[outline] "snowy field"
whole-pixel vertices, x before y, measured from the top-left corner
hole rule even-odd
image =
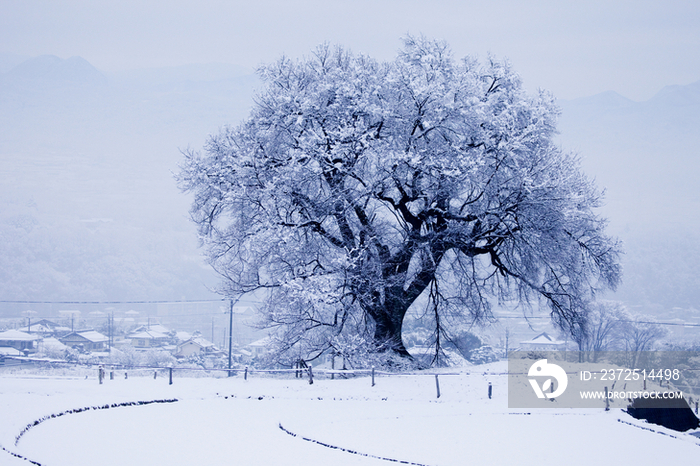
[[[369,377],[332,380],[318,377],[311,386],[306,379],[260,377],[256,374],[244,380],[242,375],[230,378],[178,378],[170,386],[166,377],[123,377],[123,372],[99,385],[96,371],[87,377],[0,372],[0,446],[0,465],[30,465],[29,460],[45,466],[122,465],[368,465],[392,464],[443,465],[622,465],[690,464],[700,456],[700,445],[695,437],[636,420],[620,410],[589,409],[513,410],[507,408],[507,383],[505,362],[463,369],[459,375],[440,375],[441,398],[437,398],[435,376],[405,376],[377,377],[374,388]],[[170,402],[92,409],[51,417],[70,410],[164,399]],[[493,383],[493,399],[487,397],[488,382]]]

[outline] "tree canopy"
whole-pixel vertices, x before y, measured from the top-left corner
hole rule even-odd
[[[483,63],[471,58],[455,60],[445,42],[408,37],[395,60],[385,63],[329,45],[320,46],[311,57],[298,60],[284,58],[258,71],[265,83],[247,120],[235,127],[226,127],[210,138],[202,151],[187,151],[179,178],[182,189],[195,195],[191,212],[212,266],[224,277],[222,292],[232,296],[266,289],[263,324],[278,328],[279,352],[309,358],[328,350],[348,356],[365,351],[409,356],[401,338],[402,320],[411,306],[421,306],[434,317],[436,347],[456,320],[482,321],[492,318],[491,307],[496,300],[548,303],[554,324],[574,334],[584,328],[583,303],[601,288],[614,288],[620,280],[619,244],[605,233],[605,221],[594,212],[602,197],[592,180],[583,174],[577,156],[562,151],[554,142],[558,110],[551,95],[543,91],[531,96],[523,91],[519,77],[506,62],[490,59]]]

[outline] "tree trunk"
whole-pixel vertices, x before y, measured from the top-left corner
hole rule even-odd
[[[410,354],[406,349],[402,340],[402,326],[404,317],[410,305],[400,302],[396,299],[386,299],[385,304],[369,314],[373,317],[375,323],[374,342],[380,352],[393,352],[403,357],[411,358]]]

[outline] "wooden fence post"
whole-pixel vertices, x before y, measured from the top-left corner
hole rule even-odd
[[[375,368],[376,367],[372,366],[371,371],[371,384],[373,388],[375,385]]]
[[[488,384],[488,398],[491,399],[492,399],[492,384],[490,381]]]
[[[244,380],[247,380],[248,370],[248,366],[245,366],[244,376]]]
[[[440,398],[441,395],[440,390],[439,382],[438,378],[438,374],[435,374],[435,378],[437,394],[437,398]]]
[[[610,408],[609,407],[608,389],[608,388],[606,385],[605,390],[605,405],[606,403],[605,411],[609,411]]]
[[[309,382],[309,384],[313,384],[313,379],[312,366],[310,363],[308,366]]]
[[[173,368],[171,367],[169,367],[169,385],[172,385],[173,383]]]

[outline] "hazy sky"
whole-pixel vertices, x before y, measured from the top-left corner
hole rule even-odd
[[[489,53],[510,59],[528,88],[542,87],[565,99],[587,96],[611,89],[635,100],[646,100],[666,85],[700,81],[700,3],[696,0],[590,0],[583,2],[566,2],[559,0],[518,1],[500,0],[480,1],[448,0],[427,1],[407,0],[334,0],[176,1],[123,0],[106,2],[91,0],[1,0],[0,5],[0,52],[31,56],[53,54],[63,58],[81,56],[103,71],[209,62],[233,63],[251,68],[276,59],[283,53],[293,56],[306,54],[323,41],[339,43],[381,59],[391,59],[400,45],[400,37],[408,33],[446,39],[459,57],[470,53],[482,57]]]

